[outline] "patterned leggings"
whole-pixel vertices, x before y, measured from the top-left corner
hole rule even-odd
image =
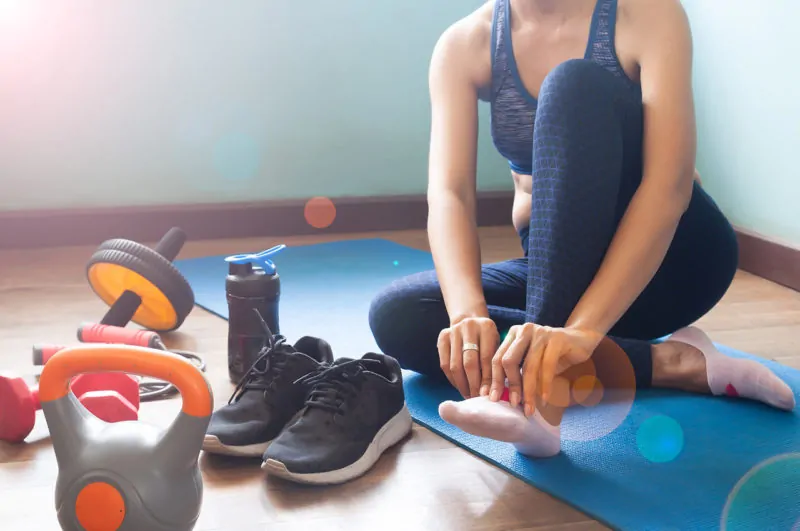
[[[490,315],[501,334],[513,325],[528,322],[557,327],[563,326],[599,268],[618,225],[642,178],[642,103],[621,80],[593,62],[573,59],[551,71],[541,87],[534,129],[532,203],[530,227],[520,233],[525,257],[482,266],[482,284]],[[696,182],[691,201],[679,224],[666,258],[650,283],[613,328],[610,337],[625,351],[632,364],[638,388],[650,386],[652,377],[652,341],[693,323],[716,305],[730,285],[737,269],[738,246],[733,228],[708,194]],[[435,271],[429,271],[396,280],[372,301],[369,317],[372,332],[381,351],[396,358],[404,368],[428,375],[441,375],[436,344],[439,332],[450,324]]]

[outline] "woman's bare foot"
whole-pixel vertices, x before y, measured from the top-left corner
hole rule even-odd
[[[653,386],[695,392],[746,398],[762,402],[783,410],[792,410],[795,406],[795,397],[790,387],[765,366],[755,361],[727,356],[718,351],[705,333],[694,327],[687,327],[675,333],[665,343],[655,346],[653,350]]]

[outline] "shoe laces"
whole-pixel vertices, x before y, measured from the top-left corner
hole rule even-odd
[[[230,404],[236,400],[249,390],[260,390],[266,394],[267,390],[274,389],[276,383],[280,377],[287,361],[285,349],[288,345],[285,337],[279,334],[273,334],[258,310],[254,308],[253,310],[257,315],[265,332],[265,339],[257,358],[239,381],[228,402]]]
[[[368,360],[359,359],[348,361],[314,371],[298,379],[295,383],[306,385],[311,389],[304,404],[309,408],[317,408],[341,415],[345,413],[349,399],[358,395],[365,380],[365,372],[369,369],[365,366],[371,363],[380,364],[378,360]]]

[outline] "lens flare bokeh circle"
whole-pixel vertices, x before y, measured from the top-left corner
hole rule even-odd
[[[760,463],[748,471],[736,484],[728,496],[722,513],[721,524],[721,531],[766,530],[770,529],[781,530],[800,531],[800,452],[775,456]]]
[[[627,354],[612,339],[604,338],[589,360],[569,368],[560,375],[567,380],[567,398],[553,396],[547,401],[557,405],[555,401],[565,401],[571,406],[566,410],[561,425],[561,435],[563,441],[589,442],[606,436],[616,430],[626,419],[633,405],[636,393],[636,379],[633,367]]]
[[[336,208],[332,200],[326,197],[312,197],[306,202],[304,210],[304,216],[308,224],[315,228],[320,229],[329,227],[334,221],[336,216]]]
[[[679,423],[672,418],[664,415],[656,415],[645,420],[638,428],[636,436],[637,447],[644,458],[653,463],[667,463],[677,459],[684,447],[684,433]]]

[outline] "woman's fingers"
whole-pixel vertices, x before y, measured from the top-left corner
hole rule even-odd
[[[463,358],[463,340],[458,326],[451,328],[450,343],[450,370],[452,378],[452,382],[454,386],[464,398],[469,398],[469,385],[464,371]]]
[[[535,409],[535,398],[539,380],[542,357],[548,341],[548,333],[544,328],[538,327],[533,334],[527,353],[523,370],[523,395],[524,413],[528,418],[532,415]]]
[[[497,329],[493,321],[487,319],[481,323],[479,347],[480,351],[479,355],[480,359],[480,383],[479,396],[487,396],[492,382],[492,359],[497,350],[499,339]]]
[[[509,393],[509,401],[512,407],[518,406],[522,396],[522,380],[520,370],[521,364],[530,343],[531,335],[531,327],[527,324],[522,326],[509,346],[508,350],[503,354],[501,362],[506,377],[508,381]]]
[[[437,348],[439,353],[440,363],[440,368],[452,386],[456,387],[450,371],[451,335],[451,329],[447,328],[441,331],[437,340]]]
[[[497,401],[501,397],[505,384],[506,376],[502,362],[504,356],[515,339],[517,333],[518,327],[512,326],[492,358],[491,365],[491,379],[490,400]]]
[[[458,324],[455,328],[459,329],[462,341],[461,351],[462,349],[463,368],[468,387],[468,395],[464,398],[470,398],[478,396],[481,382],[480,350],[480,331],[479,326],[475,321],[468,320]]]
[[[541,371],[541,390],[543,399],[548,400],[552,393],[554,379],[558,373],[558,368],[559,362],[568,352],[565,351],[565,342],[557,336],[551,336],[542,354]]]

